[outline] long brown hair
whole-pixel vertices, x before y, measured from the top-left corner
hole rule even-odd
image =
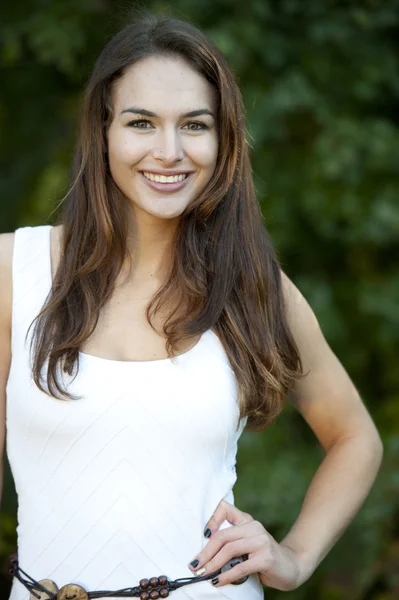
[[[248,416],[248,427],[253,430],[263,429],[274,420],[281,410],[292,382],[302,374],[300,356],[286,322],[279,265],[267,232],[255,194],[245,132],[244,110],[240,91],[223,55],[205,35],[191,24],[166,16],[146,14],[117,33],[102,51],[96,63],[85,92],[71,188],[64,200],[61,218],[63,233],[60,262],[48,297],[42,310],[37,317],[31,342],[33,380],[41,390],[59,399],[74,398],[60,383],[57,373],[59,366],[70,375],[79,365],[79,349],[95,329],[101,308],[110,296],[127,254],[127,203],[110,176],[107,158],[107,129],[112,118],[111,93],[115,81],[122,76],[126,67],[145,57],[159,55],[183,58],[215,88],[218,100],[217,119],[219,150],[214,174],[201,194],[180,217],[174,240],[172,265],[168,279],[147,306],[147,318],[149,322],[171,297],[176,298],[176,310],[171,310],[163,328],[168,355],[173,357],[180,342],[211,329],[218,335],[226,351],[238,384],[241,417]],[[41,372],[48,359],[46,378]]]

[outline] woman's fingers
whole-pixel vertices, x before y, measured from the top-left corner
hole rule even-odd
[[[262,525],[252,519],[252,521],[242,523],[236,526],[217,531],[213,534],[208,543],[194,559],[190,564],[190,569],[194,571],[197,575],[201,575],[212,572],[219,569],[229,560],[234,557],[247,553],[257,552],[265,542],[268,536]],[[241,545],[237,544],[241,541]]]
[[[228,571],[223,572],[219,575],[212,579],[212,584],[217,587],[236,582],[237,581],[259,571],[259,562],[256,556],[252,556],[247,560],[242,562]]]
[[[304,573],[303,558],[282,544],[278,544],[259,521],[255,521],[250,515],[241,511],[234,506],[223,500],[218,506],[205,528],[205,535],[210,538],[206,545],[190,564],[190,569],[198,576],[216,573],[229,563],[230,568],[213,577],[211,583],[216,586],[221,586],[241,580],[253,573],[257,573],[265,586],[285,591],[296,589],[301,581],[305,581]],[[234,526],[219,530],[220,525],[226,520]],[[238,563],[232,559],[242,557],[247,554],[247,560]],[[207,534],[211,530],[211,537]]]
[[[206,525],[203,533],[209,538],[214,532],[218,530],[221,524],[226,520],[233,525],[239,525],[253,520],[251,516],[241,511],[237,508],[224,500],[222,500],[218,505],[213,515]]]

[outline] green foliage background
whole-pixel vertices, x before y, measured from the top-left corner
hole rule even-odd
[[[330,0],[177,0],[171,4],[149,0],[143,6],[195,22],[213,38],[225,54],[237,76],[244,95],[255,182],[267,225],[278,249],[283,268],[303,292],[314,309],[329,342],[355,381],[382,435],[385,447],[384,464],[371,494],[361,512],[309,582],[287,596],[295,600],[315,599],[385,600],[399,598],[399,382],[398,354],[399,322],[399,205],[398,196],[399,2],[395,0],[334,1]],[[0,102],[0,231],[11,231],[20,226],[48,223],[66,190],[82,90],[100,48],[129,16],[132,4],[118,0],[21,0],[17,3],[3,3],[0,12],[0,55],[1,77]],[[244,434],[239,453],[236,504],[263,522],[266,528],[279,539],[296,519],[307,485],[322,457],[320,446],[299,415],[289,406],[265,434]],[[6,555],[15,548],[16,502],[12,479],[7,470],[0,522],[0,597],[7,598]],[[268,600],[281,597],[282,592],[266,590]]]

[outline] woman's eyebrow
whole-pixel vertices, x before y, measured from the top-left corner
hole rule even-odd
[[[134,107],[130,107],[123,110],[120,114],[128,113],[126,112],[137,114],[154,118],[160,118],[157,114],[142,108]],[[182,114],[181,113],[180,118],[195,117],[202,115],[209,115],[214,118],[213,112],[206,108],[202,108]]]

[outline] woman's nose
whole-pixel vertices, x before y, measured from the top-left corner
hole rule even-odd
[[[184,151],[181,139],[179,133],[175,128],[171,128],[160,133],[154,148],[153,154],[155,158],[168,164],[172,164],[184,158]]]

